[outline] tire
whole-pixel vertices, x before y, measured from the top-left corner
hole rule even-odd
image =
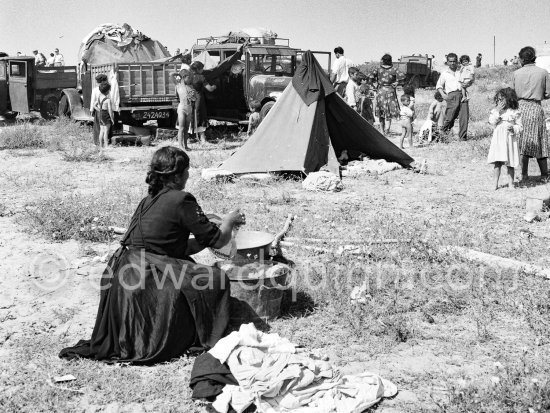
[[[45,101],[43,101],[41,106],[40,111],[42,117],[47,120],[56,118],[58,116],[59,108],[59,102],[55,96],[51,96]]]
[[[63,95],[59,101],[58,114],[59,117],[69,117],[71,116],[71,112],[69,103],[67,95]]]
[[[413,89],[417,89],[421,87],[422,87],[422,82],[420,76],[416,75],[410,80],[409,84],[415,88]]]
[[[263,122],[263,120],[267,115],[274,105],[276,103],[272,101],[267,101],[262,107],[260,111],[260,118]]]

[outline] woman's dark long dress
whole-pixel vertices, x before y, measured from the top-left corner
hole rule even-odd
[[[135,213],[130,226],[122,241],[122,246],[110,259],[101,281],[102,288],[99,307],[91,340],[81,341],[74,347],[61,350],[60,357],[71,359],[78,357],[92,358],[96,360],[130,362],[134,364],[154,364],[181,356],[192,346],[210,348],[222,337],[229,321],[229,279],[216,268],[194,263],[185,253],[189,236],[192,232],[198,243],[205,247],[215,244],[220,235],[219,229],[208,220],[192,195],[178,190],[164,189],[153,198],[149,196],[142,200]]]

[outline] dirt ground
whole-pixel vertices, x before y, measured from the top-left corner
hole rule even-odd
[[[56,357],[61,348],[90,337],[99,300],[98,281],[107,254],[116,248],[116,242],[96,243],[73,240],[59,242],[48,239],[40,231],[25,224],[24,212],[28,205],[53,196],[68,196],[75,193],[99,196],[118,187],[134,208],[145,191],[144,175],[154,147],[120,147],[108,149],[109,162],[65,162],[56,151],[0,151],[0,383],[0,407],[2,411],[171,412],[204,411],[204,405],[191,401],[188,383],[193,357],[184,357],[179,360],[154,367],[120,367],[87,361],[67,362]],[[426,176],[402,169],[383,174],[343,178],[344,190],[338,193],[305,193],[300,182],[291,180],[254,184],[240,181],[224,184],[205,184],[200,179],[200,168],[212,166],[229,155],[240,142],[193,145],[190,191],[195,194],[205,210],[223,213],[239,205],[246,212],[249,229],[278,231],[289,213],[298,216],[289,235],[302,237],[356,239],[412,237],[434,246],[458,245],[546,267],[550,264],[546,239],[537,237],[521,238],[520,229],[545,231],[548,221],[527,224],[523,219],[526,197],[548,195],[548,186],[535,180],[514,190],[490,188],[492,168],[484,162],[489,144],[484,140],[406,149],[417,160],[426,159],[429,167]],[[454,311],[431,311],[431,320],[415,309],[407,313],[409,339],[397,340],[387,335],[374,335],[367,316],[350,314],[351,320],[333,305],[323,305],[333,294],[335,302],[345,302],[351,288],[361,283],[358,279],[336,291],[310,295],[313,302],[307,310],[290,313],[271,323],[271,330],[309,348],[322,348],[343,372],[373,371],[396,383],[400,392],[393,400],[384,400],[375,411],[390,412],[439,410],[457,384],[489,381],[496,373],[495,363],[509,363],[524,356],[537,360],[549,349],[512,309],[497,307],[493,317],[481,320],[490,332],[480,339],[479,315],[473,306]],[[286,256],[298,263],[314,260],[344,264],[357,260],[354,256],[317,254],[288,246]],[[391,268],[406,273],[410,255],[397,255],[394,267],[384,267],[388,278],[392,278]],[[48,378],[72,373],[77,380],[64,384],[51,385]],[[373,253],[386,258],[402,250],[388,248]],[[411,285],[401,298],[416,293],[416,285]],[[484,267],[471,263],[469,271],[479,271]],[[208,260],[207,252],[198,259]],[[374,268],[373,260],[364,265]]]

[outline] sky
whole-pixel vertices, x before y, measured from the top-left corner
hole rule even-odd
[[[191,47],[198,37],[223,35],[232,30],[251,27],[264,27],[291,41],[290,46],[307,50],[332,51],[337,46],[343,47],[347,57],[357,64],[373,60],[378,61],[384,53],[390,53],[395,60],[403,54],[420,53],[434,55],[438,63],[443,62],[445,53],[469,54],[472,59],[480,52],[484,56],[482,64],[493,64],[493,35],[496,40],[496,63],[501,64],[504,58],[512,58],[525,45],[537,46],[550,41],[550,0],[544,0],[308,0],[155,0],[0,0],[0,50],[14,55],[19,51],[30,56],[35,48],[47,55],[58,47],[65,58],[66,64],[76,64],[78,48],[83,38],[97,26],[103,23],[126,23],[168,47],[170,52]]]

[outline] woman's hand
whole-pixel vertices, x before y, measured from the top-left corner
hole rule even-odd
[[[246,219],[245,214],[240,211],[240,209],[236,209],[238,210],[232,211],[225,216],[224,219],[231,227],[238,226],[240,226],[246,224]]]

